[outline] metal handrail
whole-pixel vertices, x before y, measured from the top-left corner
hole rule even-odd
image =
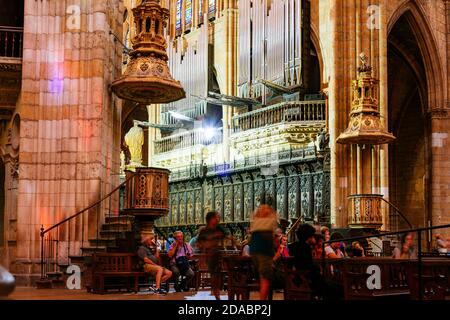
[[[68,221],[91,209],[99,204],[108,198],[127,183],[132,179],[134,178],[136,174],[133,174],[129,177],[101,199],[92,204],[71,216],[50,227],[51,228],[44,229],[42,225],[41,230],[41,237],[50,231],[54,229]]]
[[[56,261],[58,261],[58,255],[59,257],[58,249],[59,251],[58,245],[60,241],[59,236],[54,239],[49,235],[47,240],[44,239],[46,234],[53,230],[58,228],[62,225],[76,218],[85,212],[95,207],[104,201],[112,196],[116,192],[132,180],[136,175],[136,173],[133,173],[124,181],[103,197],[87,207],[81,210],[46,229],[45,230],[42,224],[40,231],[40,258],[41,276],[41,280],[45,280],[45,264],[53,257],[44,257],[44,243],[49,241],[55,243],[56,247],[51,246],[50,248],[47,248],[51,253],[52,256],[56,256]],[[69,239],[67,253],[70,254],[70,223],[69,225],[68,233]],[[97,217],[97,242],[98,240],[98,235],[99,229],[98,222],[98,214]],[[82,231],[82,244],[84,231]],[[111,209],[111,201],[110,203],[109,212]],[[84,222],[83,225],[84,228]]]
[[[395,209],[398,214],[404,219],[410,228],[412,228],[412,225],[406,217],[397,206],[396,206],[391,202],[386,199],[382,198],[380,199],[382,200]]]
[[[18,32],[23,31],[24,28],[22,27],[5,26],[1,26],[0,24],[0,31],[11,31]]]

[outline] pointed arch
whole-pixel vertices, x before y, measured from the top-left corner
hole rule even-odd
[[[445,99],[445,92],[443,86],[444,84],[442,71],[444,70],[442,62],[437,49],[435,36],[431,30],[429,21],[425,15],[423,9],[414,1],[410,0],[402,4],[391,16],[388,23],[387,31],[389,35],[396,23],[401,17],[405,16],[410,25],[419,46],[424,63],[428,90],[428,112],[432,109],[438,109],[443,107]]]
[[[319,63],[320,73],[320,81],[321,89],[323,89],[324,81],[324,70],[325,70],[322,47],[318,34],[319,34],[317,29],[316,26],[311,23],[311,30],[310,35],[311,41],[316,51]]]

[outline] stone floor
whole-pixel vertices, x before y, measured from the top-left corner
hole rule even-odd
[[[157,295],[143,290],[138,293],[114,292],[102,295],[89,293],[85,290],[52,289],[38,289],[31,287],[17,287],[13,294],[9,296],[9,300],[215,300],[209,291],[204,290],[196,292],[185,292],[179,293],[172,291],[166,295]],[[283,300],[283,294],[278,292],[274,294],[274,300]],[[258,292],[252,292],[251,296],[251,300],[258,300]],[[226,292],[222,292],[221,295],[222,300],[227,300],[228,298]]]

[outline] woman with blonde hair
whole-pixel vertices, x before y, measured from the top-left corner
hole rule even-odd
[[[260,277],[260,300],[267,300],[269,295],[270,285],[273,275],[272,264],[274,253],[274,239],[275,231],[278,226],[278,218],[274,209],[266,204],[261,204],[255,211],[252,216],[250,226],[251,237],[249,245],[249,250]]]

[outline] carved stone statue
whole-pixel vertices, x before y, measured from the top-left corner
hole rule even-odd
[[[129,149],[131,158],[129,166],[130,168],[141,167],[142,165],[142,147],[144,143],[144,133],[143,129],[139,126],[138,121],[134,121],[134,125],[125,136],[125,142]]]
[[[317,135],[315,144],[317,148],[318,151],[326,149],[329,145],[329,134],[323,129],[321,129],[320,133]]]

